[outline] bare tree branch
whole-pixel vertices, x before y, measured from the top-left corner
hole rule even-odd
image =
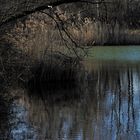
[[[106,1],[98,1],[92,0],[94,1],[84,0],[54,0],[53,2],[49,1],[49,2],[40,6],[34,8],[34,7],[27,10],[22,10],[21,8],[21,12],[18,12],[15,10],[15,13],[10,15],[7,19],[7,17],[3,17],[1,21],[0,22],[0,26],[1,26],[7,23],[15,20],[26,16],[39,11],[52,8],[63,4],[74,3],[80,2],[82,3],[97,4],[99,3],[100,4]],[[17,9],[16,8],[16,7],[13,6],[13,8]],[[0,13],[1,16],[3,14],[1,13]],[[27,4],[24,5],[27,6]],[[11,10],[7,11],[10,12],[10,11]],[[8,7],[8,2],[7,5]],[[1,1],[0,3],[2,3]]]

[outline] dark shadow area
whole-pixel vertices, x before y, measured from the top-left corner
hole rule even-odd
[[[67,85],[74,86],[78,80],[80,68],[81,67],[80,63],[76,60],[76,58],[71,57],[67,57],[60,54],[52,53],[48,55],[46,54],[45,60],[38,60],[33,58],[22,51],[20,49],[13,47],[9,44],[5,44],[1,46],[0,47],[0,80],[1,82],[0,87],[5,87],[12,84],[16,84],[21,83],[28,84],[37,85],[43,83],[47,83],[48,86],[49,84],[55,87],[59,86],[66,87]]]
[[[0,139],[4,140],[8,140],[10,132],[9,129],[9,104],[5,98],[0,95]]]

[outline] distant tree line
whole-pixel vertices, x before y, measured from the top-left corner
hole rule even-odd
[[[98,20],[102,22],[109,23],[114,23],[116,22],[120,24],[118,25],[123,25],[125,24],[130,27],[133,28],[139,28],[140,26],[140,0],[97,0],[97,4],[94,5],[89,3],[85,4],[86,3],[77,4],[76,3],[77,7],[81,8],[81,5],[86,11],[86,9],[88,10],[87,15],[96,20]],[[93,1],[91,0],[90,0],[91,2]],[[99,2],[103,1],[102,2],[102,3]]]

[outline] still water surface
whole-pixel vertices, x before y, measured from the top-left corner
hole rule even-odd
[[[85,67],[84,79],[77,87],[63,88],[47,88],[47,84],[43,84],[33,89],[27,89],[19,87],[10,90],[11,95],[14,96],[9,106],[4,105],[0,97],[0,102],[1,108],[7,108],[7,111],[1,111],[1,117],[3,121],[0,121],[0,139],[5,140],[9,138],[11,140],[139,140],[140,138],[140,47],[131,46],[133,47],[122,47],[116,48],[112,47],[102,48],[95,48],[89,53],[89,57],[84,60],[83,63]]]

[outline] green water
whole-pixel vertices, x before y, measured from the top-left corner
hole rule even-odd
[[[140,46],[126,46],[114,47],[111,46],[107,47],[95,47],[89,50],[88,55],[88,59],[100,60],[104,60],[119,61],[129,61],[133,62],[140,61]]]

